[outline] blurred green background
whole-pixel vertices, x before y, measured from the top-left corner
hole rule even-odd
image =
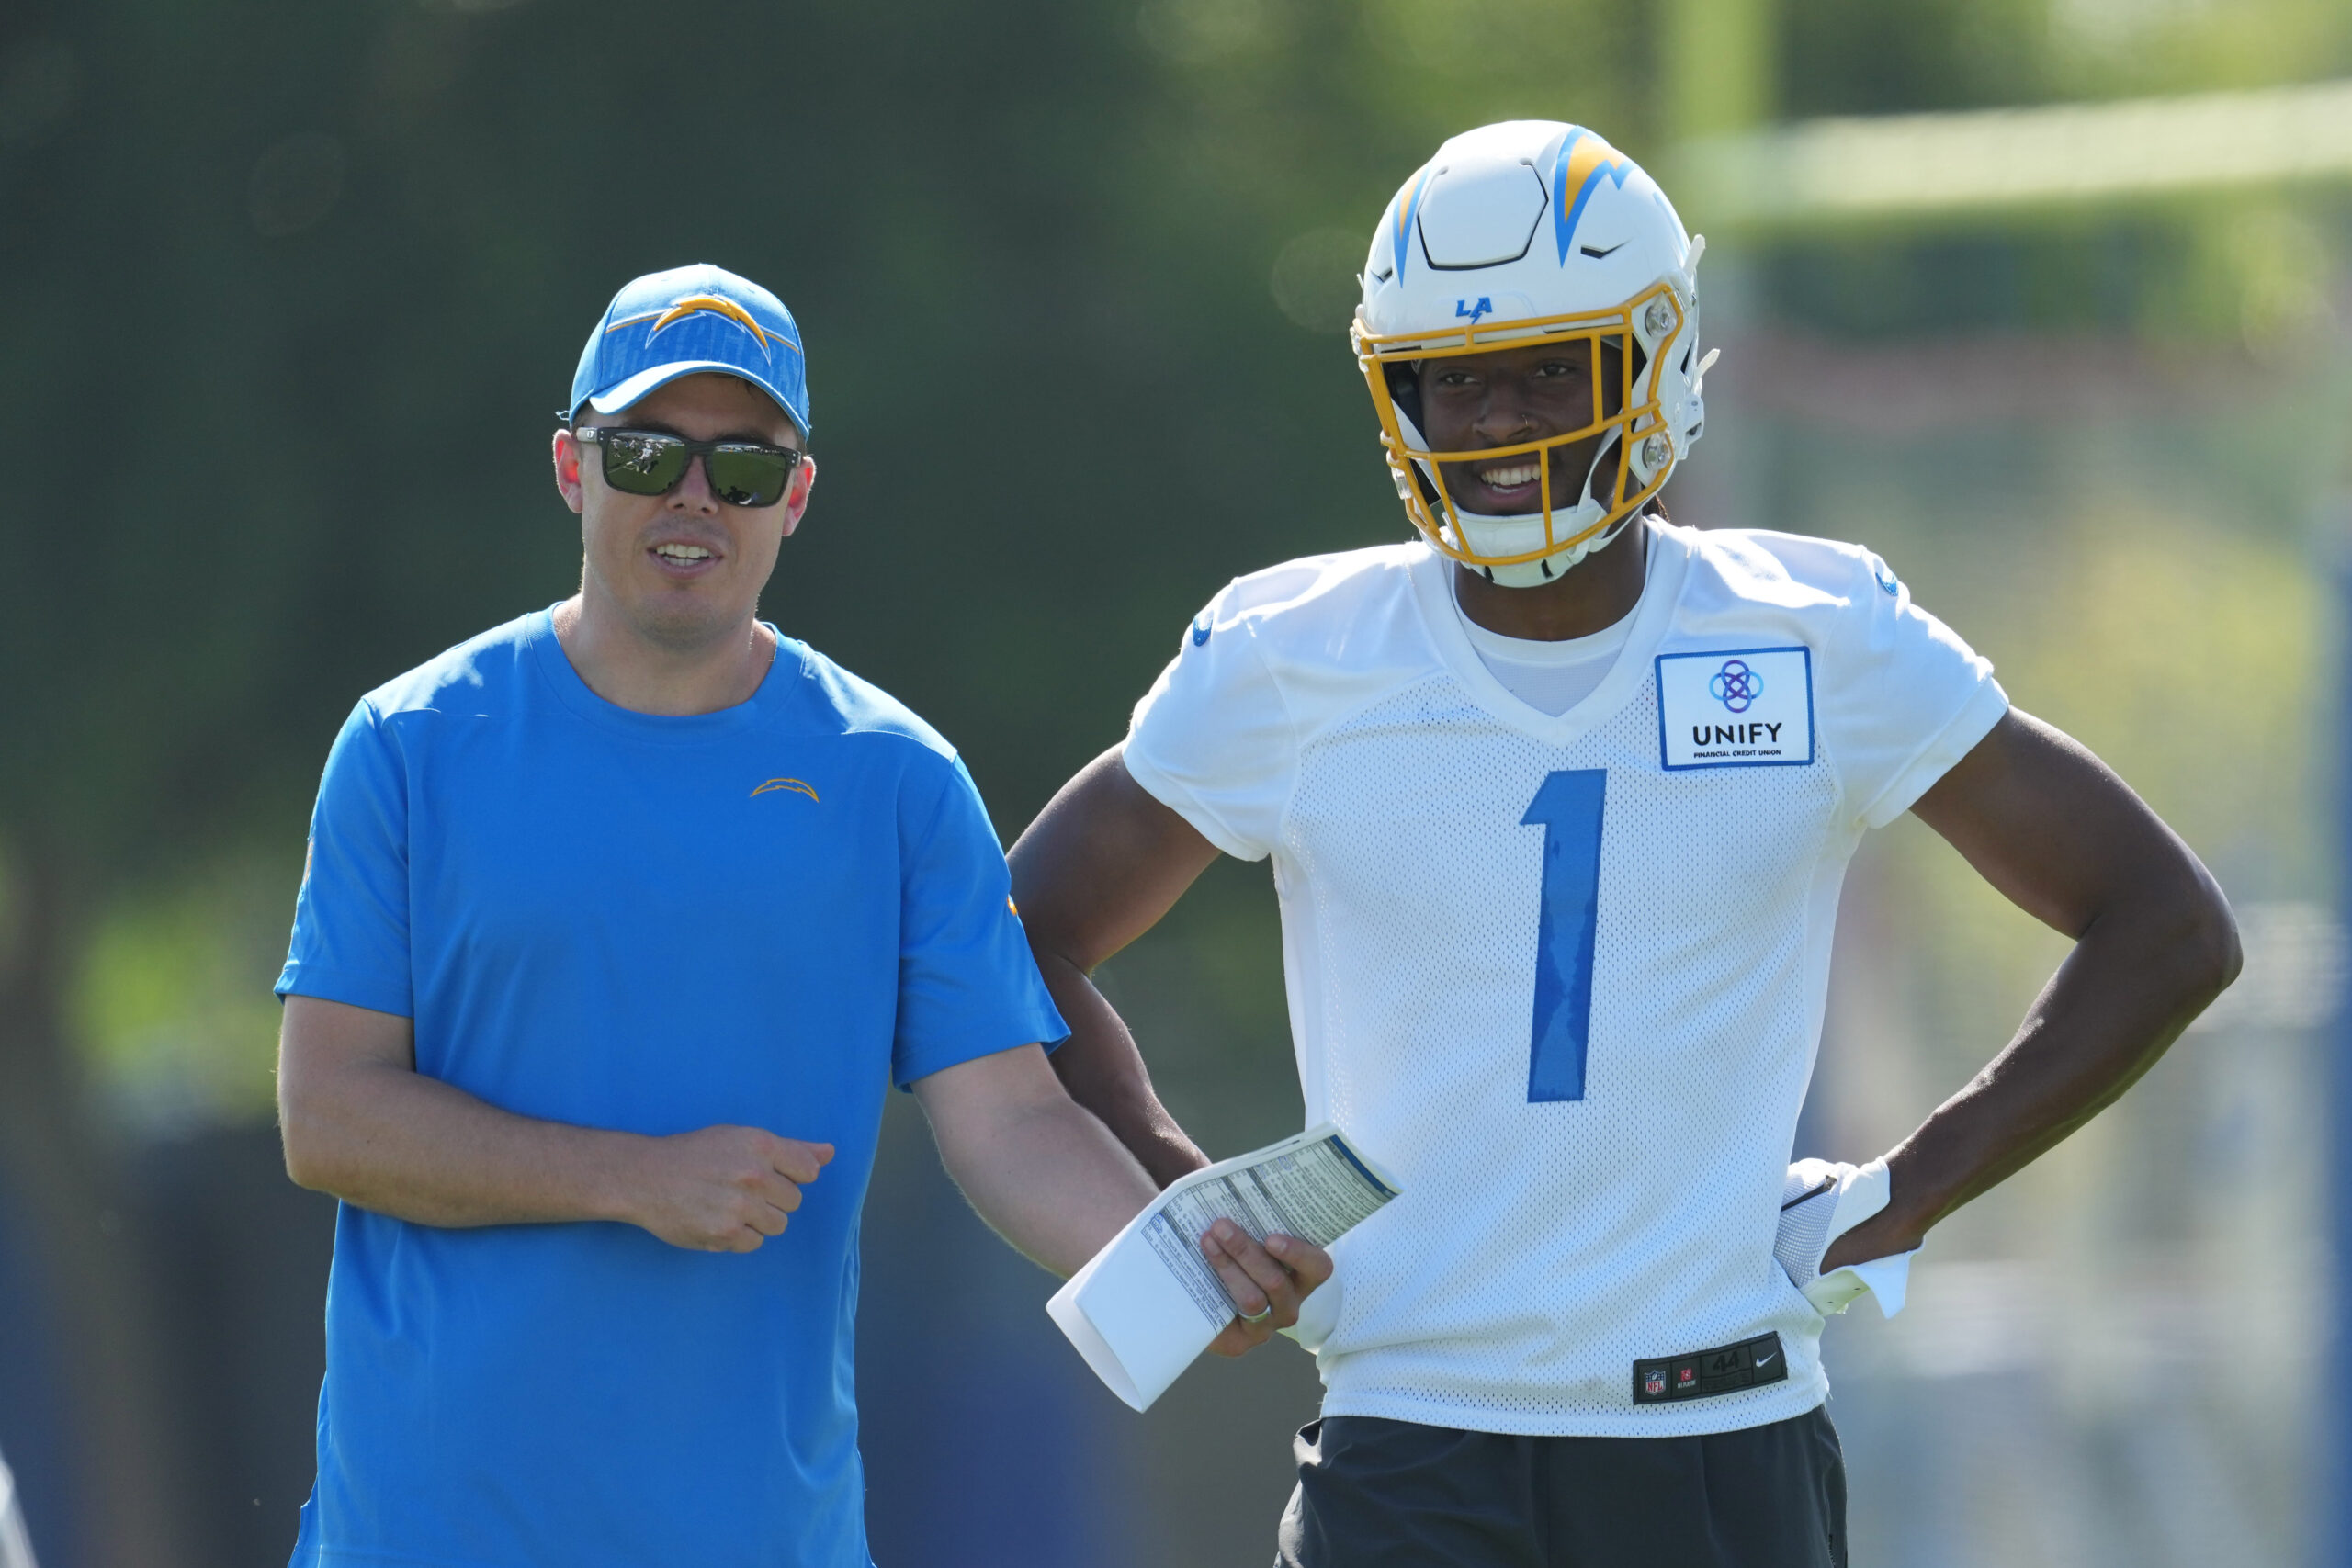
[[[282,1562],[308,1483],[330,1202],[284,1183],[271,1124],[276,976],[319,765],[357,694],[473,632],[571,591],[579,539],[546,474],[547,437],[584,331],[628,276],[708,259],[774,287],[804,325],[824,482],[764,601],[769,616],[905,699],[962,747],[1009,841],[1070,772],[1111,742],[1195,608],[1230,576],[1290,556],[1402,536],[1345,337],[1353,269],[1389,193],[1452,131],[1519,115],[1591,124],[1676,187],[1723,138],[1813,120],[2292,85],[2352,76],[2348,0],[1204,0],[711,4],[18,0],[0,12],[0,399],[9,412],[0,601],[0,1437],[49,1568],[209,1568]],[[1905,1318],[1840,1320],[1828,1352],[1854,1477],[1856,1562],[1943,1566],[2331,1562],[2328,1022],[2342,965],[2334,867],[2342,547],[2351,513],[2346,194],[2318,179],[1829,225],[1683,204],[1702,231],[1711,430],[1668,498],[1679,520],[1864,540],[1996,664],[2012,696],[2108,756],[2209,860],[2247,921],[2247,980],[2117,1111],[1937,1235]],[[1292,1348],[1197,1371],[1143,1418],[1095,1388],[1041,1313],[1050,1283],[977,1227],[897,1105],[868,1215],[861,1364],[876,1559],[907,1565],[1262,1562],[1316,1381]],[[1867,845],[1849,884],[1822,1073],[1797,1152],[1876,1154],[1993,1052],[2063,949],[1907,820]],[[1225,864],[1105,975],[1176,1113],[1218,1155],[1297,1128],[1272,900],[1262,868]]]

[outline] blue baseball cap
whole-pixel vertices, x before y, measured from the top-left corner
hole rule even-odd
[[[803,348],[794,319],[780,300],[764,288],[721,268],[705,264],[639,276],[617,292],[584,346],[573,380],[569,415],[576,420],[584,405],[606,415],[622,411],[668,381],[694,373],[718,372],[741,377],[770,395],[807,439],[810,430]]]

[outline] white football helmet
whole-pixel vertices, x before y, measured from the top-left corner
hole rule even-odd
[[[1508,121],[1453,136],[1395,196],[1373,240],[1351,339],[1382,425],[1385,458],[1410,519],[1438,550],[1507,586],[1539,586],[1600,548],[1657,493],[1704,425],[1701,385],[1715,354],[1698,358],[1695,268],[1705,242],[1690,240],[1667,197],[1645,173],[1591,130],[1556,121]],[[1542,439],[1478,452],[1431,452],[1420,427],[1419,362],[1560,340],[1589,343],[1595,406],[1585,426]],[[1510,517],[1465,513],[1446,491],[1440,463],[1540,453],[1542,511]],[[1600,434],[1602,438],[1577,495],[1554,494],[1550,449]],[[1614,475],[1594,496],[1593,473]]]

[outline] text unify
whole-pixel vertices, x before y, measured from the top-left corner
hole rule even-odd
[[[1695,725],[1692,729],[1694,743],[1699,746],[1718,745],[1753,746],[1768,739],[1776,742],[1781,723],[1751,722],[1744,724],[1716,725]]]

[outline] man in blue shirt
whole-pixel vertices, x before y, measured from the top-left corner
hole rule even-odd
[[[625,287],[590,337],[553,447],[558,487],[582,520],[584,571],[575,597],[485,633],[369,694],[347,720],[326,763],[287,967],[279,1090],[288,1166],[296,1181],[340,1197],[315,1486],[293,1562],[477,1568],[867,1564],[851,1366],[858,1220],[888,1084],[912,1088],[932,1121],[945,1163],[983,1216],[1031,1257],[1065,1274],[1093,1254],[1156,1190],[1131,1156],[1062,1090],[1039,1045],[1067,1033],[1028,954],[989,820],[954,750],[893,699],[755,617],[757,597],[814,483],[802,350],[794,321],[772,294],[716,267],[683,267]],[[1204,1244],[1253,1325],[1227,1330],[1235,1349],[1289,1322],[1328,1260],[1302,1247],[1283,1265],[1243,1238]]]

